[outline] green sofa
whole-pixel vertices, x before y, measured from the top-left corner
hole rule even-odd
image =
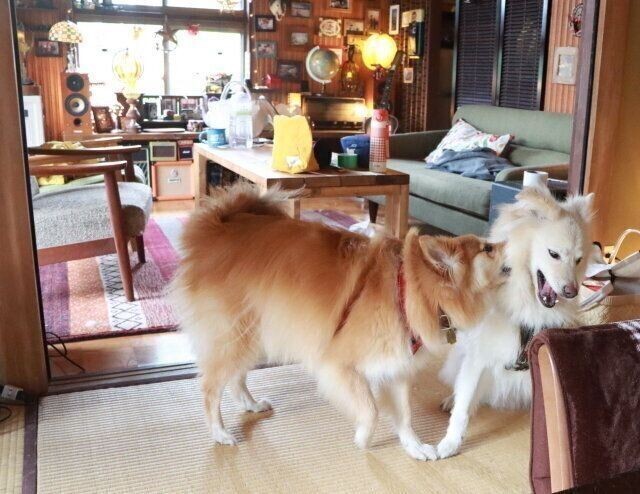
[[[446,134],[448,130],[439,130],[392,135],[390,139],[390,158],[387,167],[410,175],[410,188],[409,211],[411,216],[437,228],[458,235],[468,233],[485,234],[488,224],[492,182],[464,177],[451,173],[427,169],[424,160]],[[453,123],[461,118],[484,132],[502,135],[510,132],[514,137],[503,155],[513,163],[515,167],[500,171],[495,181],[520,181],[525,169],[547,171],[552,178],[567,179],[572,127],[572,115],[565,114],[477,105],[459,107],[453,119]],[[376,203],[383,203],[385,199],[376,197],[372,200]]]

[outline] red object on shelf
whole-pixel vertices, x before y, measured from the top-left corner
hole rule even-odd
[[[274,89],[278,89],[282,87],[282,79],[279,77],[273,74],[267,74],[264,79],[264,84],[269,88]]]
[[[385,172],[387,160],[389,156],[389,112],[385,109],[377,109],[373,111],[370,129],[370,162],[369,167],[371,171],[378,172]]]

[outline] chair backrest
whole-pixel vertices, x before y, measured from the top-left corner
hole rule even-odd
[[[569,154],[571,150],[572,116],[568,114],[517,109],[483,105],[466,105],[460,107],[456,112],[453,118],[454,124],[458,119],[463,119],[480,130],[489,133],[502,135],[510,134],[514,137],[510,144],[513,156],[506,155],[513,162],[520,165],[529,164],[556,163],[568,162]]]

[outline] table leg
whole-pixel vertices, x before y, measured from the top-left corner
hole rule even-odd
[[[409,185],[399,185],[396,189],[395,193],[385,195],[385,228],[387,232],[399,238],[403,238],[407,232],[408,226],[408,199]]]
[[[286,201],[286,206],[287,212],[292,218],[296,219],[300,219],[300,200],[298,199],[291,199]]]
[[[196,146],[194,146],[194,163],[196,168],[195,200],[197,206],[200,200],[208,194],[207,171],[207,158],[199,152]]]

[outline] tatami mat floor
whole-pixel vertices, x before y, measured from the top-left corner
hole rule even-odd
[[[386,417],[382,419],[371,450],[363,453],[352,444],[352,425],[329,404],[317,395],[315,382],[299,366],[283,366],[252,371],[248,385],[256,397],[270,398],[275,411],[257,415],[240,413],[225,395],[223,414],[229,429],[240,441],[239,447],[215,446],[210,439],[204,421],[198,382],[194,379],[46,397],[41,401],[38,438],[38,493],[108,492],[113,493],[307,493],[411,492],[422,493],[501,493],[528,492],[529,413],[500,412],[482,408],[472,421],[467,440],[459,456],[435,462],[418,462],[408,457],[398,445]],[[415,429],[424,440],[434,444],[443,436],[449,416],[437,407],[448,390],[438,383],[433,367],[420,375],[420,385],[415,388]]]
[[[7,420],[0,423],[0,493],[14,494],[21,492],[23,468],[24,448],[24,417],[25,415],[23,407],[11,407],[12,413],[11,417]],[[0,416],[4,416],[4,412],[0,412]]]

